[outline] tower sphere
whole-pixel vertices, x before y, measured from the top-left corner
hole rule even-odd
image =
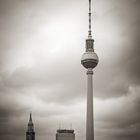
[[[81,60],[81,64],[86,68],[89,69],[87,68],[92,68],[92,69],[96,67],[99,61],[98,57],[96,53],[92,51],[87,51],[89,52],[85,52],[82,56]]]

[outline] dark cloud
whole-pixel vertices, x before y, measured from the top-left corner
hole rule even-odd
[[[98,74],[95,76],[99,78],[95,82],[96,87],[98,87],[95,93],[96,97],[106,98],[116,96],[122,96],[123,94],[127,94],[130,86],[133,85],[139,85],[139,76],[140,78],[139,71],[139,66],[138,64],[140,60],[139,53],[140,52],[139,45],[140,27],[139,29],[140,24],[139,11],[140,4],[135,1],[129,1],[126,5],[124,0],[121,2],[114,2],[111,9],[111,13],[109,9],[109,12],[97,19],[99,21],[106,24],[106,28],[105,30],[111,31],[112,34],[108,35],[109,36],[105,37],[106,41],[110,36],[110,42],[111,44],[105,43],[107,44],[102,44],[97,42],[97,44],[101,45],[102,49],[104,48],[104,50],[108,51],[107,56],[108,54],[108,59],[104,58],[104,54],[100,54],[100,63],[96,73]],[[108,25],[108,22],[115,23],[114,24],[110,26],[110,23]],[[111,49],[112,54],[109,53]],[[117,34],[113,34],[116,32]],[[115,39],[114,41],[114,37],[115,35]],[[110,27],[113,26],[115,27]],[[97,40],[98,42],[98,37]],[[110,49],[109,51],[108,48]],[[116,31],[117,28],[117,32]]]
[[[140,114],[138,110],[140,104],[139,99],[140,101],[139,91],[139,87],[133,87],[129,88],[128,96],[124,96],[114,99],[110,99],[107,101],[103,102],[103,104],[100,103],[102,110],[106,110],[101,114],[99,115],[97,110],[94,112],[97,114],[95,123],[96,127],[95,127],[96,129],[97,137],[102,138],[105,136],[107,136],[110,140],[111,136],[113,139],[120,139],[118,138],[124,139],[128,138],[128,139],[139,138],[139,129],[140,125],[139,120]],[[102,135],[100,135],[101,133],[102,131]],[[97,108],[97,105],[96,106]]]

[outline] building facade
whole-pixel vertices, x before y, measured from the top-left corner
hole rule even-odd
[[[56,139],[57,140],[75,140],[75,135],[74,130],[58,129],[60,130],[57,130]]]
[[[35,136],[34,125],[32,121],[32,114],[30,112],[30,116],[27,128],[26,135],[26,140],[35,140]]]

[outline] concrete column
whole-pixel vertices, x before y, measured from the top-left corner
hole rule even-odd
[[[94,127],[93,112],[93,78],[92,80],[93,73],[92,68],[89,68],[87,71],[87,114],[86,118],[87,116],[86,125],[86,140],[94,140]]]

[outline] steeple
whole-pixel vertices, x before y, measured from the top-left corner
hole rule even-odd
[[[30,111],[30,115],[28,125],[28,130],[26,131],[31,132],[35,131],[34,130],[34,125],[32,121],[32,115]]]
[[[29,122],[32,122],[32,115],[30,111],[30,115]]]
[[[34,129],[34,125],[32,121],[32,115],[30,111],[29,123],[28,121],[28,123],[26,135],[26,140],[35,140],[35,134]]]

